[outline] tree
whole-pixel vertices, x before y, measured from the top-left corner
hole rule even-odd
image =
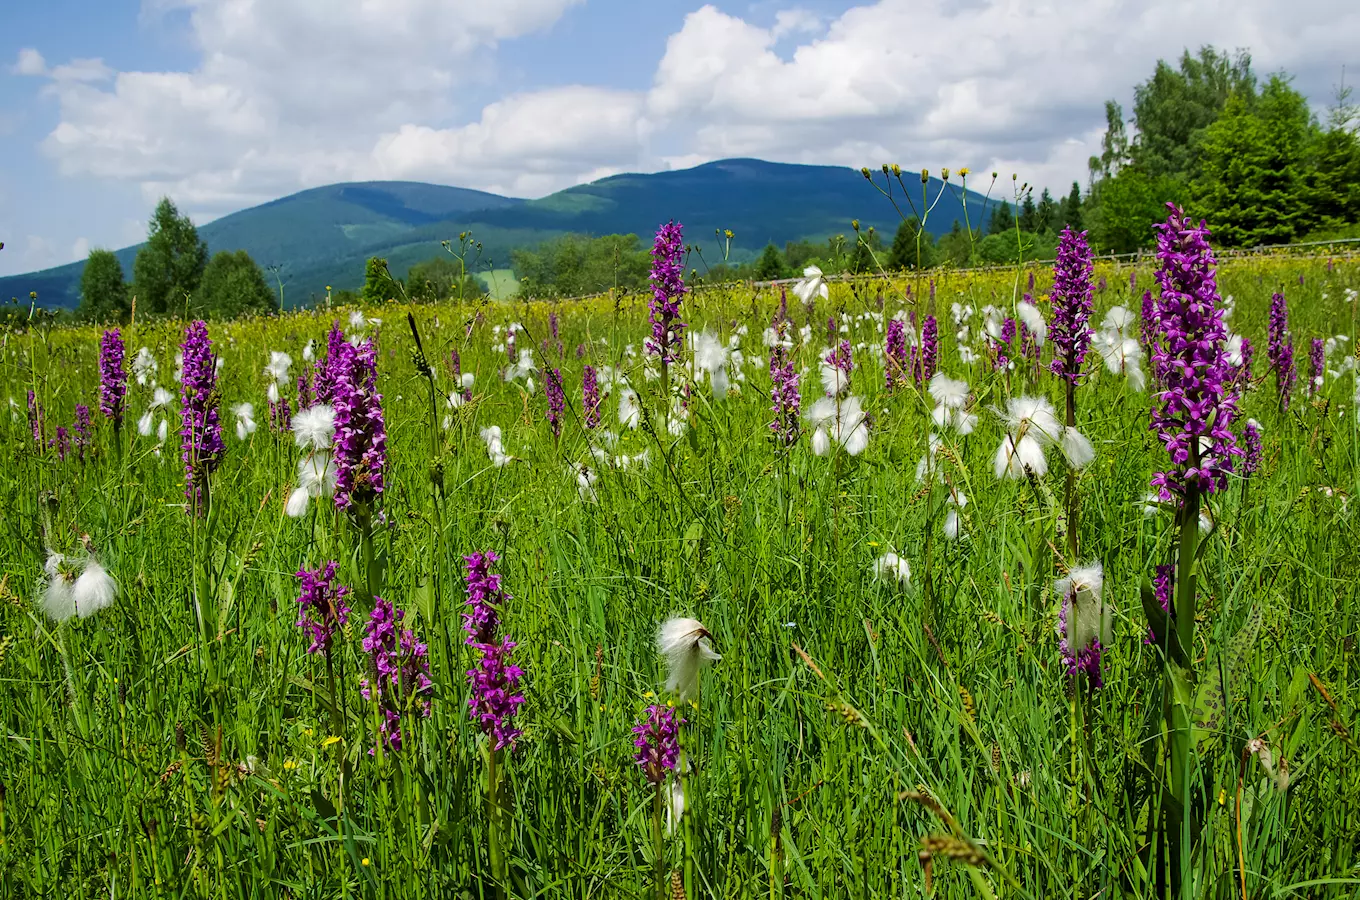
[[[1191,184],[1195,210],[1203,215],[1217,239],[1227,246],[1247,246],[1288,242],[1308,232],[1313,223],[1306,197],[1307,156],[1316,130],[1306,100],[1282,76],[1272,76],[1257,98],[1237,94],[1230,98],[1219,118],[1205,130],[1201,143],[1200,176]]]
[[[851,252],[849,270],[852,274],[863,274],[877,272],[886,261],[883,251],[882,240],[874,227],[870,226],[865,231],[856,231],[856,240]]]
[[[610,235],[595,238],[577,234],[567,234],[545,242],[532,249],[512,250],[512,264],[520,283],[520,295],[524,297],[561,297],[582,296],[605,292],[616,287],[629,290],[639,290],[646,286],[651,259],[636,234]]]
[[[1036,210],[1036,231],[1042,233],[1049,233],[1055,230],[1054,225],[1058,216],[1058,208],[1048,189],[1044,188],[1041,194]]]
[[[278,297],[266,282],[263,272],[244,249],[233,252],[221,251],[215,254],[206,266],[193,306],[198,313],[206,318],[232,318],[240,316],[272,313],[278,311]]]
[[[186,298],[198,289],[208,258],[208,250],[189,218],[180,214],[173,202],[164,196],[157,205],[149,225],[147,243],[137,254],[134,264],[134,290],[140,306],[151,314],[166,314],[180,309]]]
[[[994,207],[987,229],[987,234],[992,235],[1000,234],[1015,227],[1016,222],[1010,204],[1003,200],[1000,205]]]
[[[752,274],[755,280],[764,281],[771,281],[786,277],[788,273],[783,255],[775,244],[769,242],[755,264]]]
[[[1349,117],[1334,116],[1330,127],[1317,137],[1313,150],[1313,167],[1307,177],[1306,194],[1312,217],[1318,228],[1334,229],[1360,221],[1360,137],[1348,128]]]
[[[1040,230],[1037,224],[1037,209],[1032,196],[1032,191],[1027,191],[1018,218],[1021,231],[1036,232]]]
[[[1129,161],[1142,166],[1147,176],[1182,175],[1192,179],[1197,173],[1197,152],[1202,133],[1216,121],[1231,96],[1236,96],[1249,107],[1255,96],[1255,81],[1249,54],[1240,52],[1233,56],[1206,45],[1195,55],[1184,51],[1177,69],[1160,60],[1151,78],[1135,89],[1134,118],[1137,134],[1128,146]]]
[[[1091,233],[1091,244],[1104,252],[1128,253],[1152,246],[1155,239],[1153,225],[1164,220],[1167,212],[1165,204],[1169,201],[1177,201],[1183,193],[1184,183],[1179,177],[1168,175],[1154,177],[1146,174],[1140,166],[1134,165],[1122,169],[1112,177],[1098,182],[1097,189],[1100,198],[1084,215]]]
[[[381,304],[396,297],[398,293],[397,285],[391,277],[386,258],[372,257],[367,260],[365,272],[365,281],[360,296],[363,303],[370,304]]]
[[[1074,180],[1070,193],[1059,205],[1057,227],[1058,231],[1065,226],[1069,226],[1076,230],[1082,230],[1082,201],[1079,183]]]
[[[971,265],[974,260],[974,250],[980,236],[975,228],[970,235],[959,219],[955,219],[951,230],[940,238],[938,244],[939,255],[944,262],[960,267]]]
[[[795,274],[800,273],[807,267],[812,260],[818,257],[821,249],[807,240],[785,242],[784,255],[788,268]]]
[[[130,308],[128,292],[120,262],[112,251],[104,249],[93,249],[89,255],[81,277],[81,294],[78,315],[85,320],[99,322],[121,322],[127,320]]]
[[[915,217],[908,217],[899,226],[890,249],[887,263],[888,268],[897,270],[921,268],[928,268],[938,265],[939,255],[933,236],[922,229],[919,220]]]
[[[420,262],[410,268],[406,276],[407,294],[413,300],[421,302],[432,302],[454,300],[475,299],[484,295],[485,291],[478,279],[467,273],[463,263],[446,254]]]

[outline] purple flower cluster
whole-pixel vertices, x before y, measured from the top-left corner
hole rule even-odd
[[[512,652],[517,644],[500,634],[500,609],[511,597],[502,589],[500,576],[491,570],[499,558],[492,550],[465,556],[468,610],[464,615],[465,642],[480,653],[476,666],[467,672],[471,693],[469,699],[470,717],[493,742],[493,749],[512,748],[521,732],[514,724],[515,711],[525,700],[516,689],[524,672],[512,662]]]
[[[1051,365],[1052,372],[1070,382],[1076,382],[1081,375],[1083,364],[1091,342],[1091,331],[1089,320],[1093,306],[1092,272],[1093,265],[1085,231],[1077,232],[1067,225],[1061,234],[1054,269],[1054,286],[1051,294],[1052,316],[1049,338],[1053,345],[1055,357]],[[1144,315],[1146,319],[1149,294],[1144,301]]]
[[[894,318],[888,321],[885,344],[885,370],[886,386],[890,391],[905,380],[908,363],[905,324],[901,319]],[[771,362],[773,373],[773,358]]]
[[[1151,481],[1163,502],[1173,502],[1193,489],[1207,494],[1226,487],[1226,475],[1233,470],[1232,456],[1240,455],[1230,428],[1238,399],[1231,389],[1232,374],[1224,347],[1227,335],[1218,301],[1214,255],[1207,241],[1208,229],[1202,222],[1197,226],[1175,204],[1168,204],[1170,214],[1166,222],[1156,226],[1160,266],[1156,276],[1162,293],[1158,306],[1156,368],[1164,376],[1164,388],[1158,395],[1161,405],[1153,411],[1152,424],[1171,457],[1173,468],[1156,474]]]
[[[676,710],[668,706],[652,705],[647,709],[644,719],[634,726],[632,730],[635,735],[634,745],[637,749],[635,760],[642,769],[648,782],[654,786],[659,785],[664,781],[667,771],[676,771],[679,760],[679,726],[686,721],[676,716]]]
[[[100,409],[103,415],[110,419],[114,424],[115,429],[120,429],[123,421],[125,400],[127,388],[127,373],[124,367],[125,351],[120,329],[104,330],[101,339],[100,374]]]
[[[590,365],[585,365],[583,375],[583,402],[584,426],[588,429],[594,429],[599,425],[600,417],[601,397],[598,384],[596,369]]]
[[[1173,573],[1175,569],[1171,564],[1156,565],[1153,581],[1155,597],[1163,612],[1169,613]],[[1158,637],[1150,626],[1147,635],[1144,640],[1144,644],[1156,644]]]
[[[663,363],[668,364],[675,360],[682,345],[681,333],[686,325],[680,319],[680,302],[687,290],[683,282],[683,248],[681,223],[672,221],[658,228],[651,253],[652,262],[649,280],[653,294],[649,303],[652,334],[646,343],[647,352],[661,357]]]
[[[1238,369],[1237,384],[1245,389],[1252,382],[1252,367],[1254,356],[1254,346],[1249,338],[1243,337],[1241,345],[1241,364]]]
[[[1308,389],[1309,397],[1314,397],[1323,383],[1325,360],[1325,344],[1321,338],[1314,338],[1311,343],[1310,356],[1310,377]]]
[[[367,505],[383,492],[387,437],[380,395],[376,389],[376,347],[370,338],[357,348],[342,341],[338,359],[328,360],[334,379],[330,393],[335,412],[334,452],[336,464],[335,504],[338,509]]]
[[[181,429],[182,455],[185,471],[185,491],[191,513],[200,512],[205,499],[204,488],[207,478],[220,464],[224,451],[219,414],[219,399],[216,388],[216,362],[206,324],[202,320],[192,322],[186,330],[184,342],[180,345],[183,357],[181,391],[182,424]]]
[[[336,383],[341,369],[345,366],[351,349],[337,321],[333,323],[327,337],[327,352],[324,358],[316,361],[312,387],[316,404],[332,404]]]
[[[280,395],[278,402],[269,402],[271,428],[277,433],[286,434],[291,430],[292,409],[287,398]]]
[[[427,645],[416,640],[412,630],[400,628],[405,612],[379,596],[375,596],[373,610],[365,627],[362,647],[370,656],[374,680],[364,679],[361,683],[361,693],[366,700],[377,700],[382,713],[381,736],[387,747],[394,751],[401,751],[403,736],[400,723],[403,716],[411,711],[422,718],[430,717],[433,686],[428,673]]]
[[[310,408],[313,404],[313,395],[311,378],[307,370],[304,367],[304,371],[299,374],[297,378],[297,386],[298,410]]]
[[[336,561],[328,561],[322,568],[315,570],[300,569],[296,574],[301,586],[298,600],[300,615],[296,625],[304,630],[311,640],[307,653],[312,654],[321,653],[329,655],[331,642],[337,628],[347,623],[350,610],[345,601],[349,591],[347,587],[337,583],[335,577],[337,566]]]
[[[1262,443],[1261,434],[1257,423],[1253,420],[1248,420],[1243,430],[1243,451],[1242,474],[1246,477],[1253,475],[1259,470],[1262,460]]]
[[[1289,331],[1287,302],[1282,293],[1273,293],[1268,320],[1268,357],[1271,369],[1275,377],[1281,411],[1288,411],[1292,391],[1297,376],[1293,352],[1292,336]]]
[[[1059,643],[1060,652],[1068,674],[1073,677],[1084,671],[1093,690],[1103,687],[1102,664],[1104,650],[1098,637],[1092,637],[1087,646],[1074,648],[1069,645],[1067,622],[1072,613],[1072,596],[1065,597],[1060,610],[1058,631],[1060,636]]]
[[[91,413],[89,407],[84,404],[78,404],[75,408],[75,420],[73,428],[74,434],[74,443],[78,458],[84,464],[86,455],[92,444],[92,432]]]
[[[544,391],[547,402],[547,418],[555,438],[560,437],[563,417],[565,410],[565,395],[559,368],[546,368]]]
[[[778,327],[779,340],[771,350],[769,368],[772,381],[772,410],[774,417],[769,425],[773,439],[778,446],[788,447],[794,445],[798,439],[800,431],[801,398],[799,391],[800,378],[788,349],[784,344],[787,325],[781,321]]]
[[[911,349],[910,368],[916,384],[919,388],[929,382],[935,373],[938,359],[938,326],[935,316],[927,315],[923,321],[919,345]]]
[[[45,435],[45,416],[43,407],[37,400],[33,390],[28,390],[27,395],[27,419],[33,439],[39,451],[45,450],[47,446]]]
[[[851,344],[848,340],[843,340],[823,359],[826,364],[838,370],[848,378],[854,368]]]
[[[58,426],[55,431],[55,436],[50,444],[57,450],[58,457],[60,461],[65,461],[70,449],[70,439],[68,429],[63,426]]]
[[[994,354],[993,371],[1006,369],[1010,362],[1011,346],[1016,335],[1017,327],[1015,320],[1008,317],[1002,324],[999,340],[991,342]]]

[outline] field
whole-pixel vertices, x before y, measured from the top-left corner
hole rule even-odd
[[[199,504],[185,498],[176,357],[187,323],[161,320],[122,328],[128,366],[145,346],[159,370],[130,380],[121,430],[100,413],[100,330],[33,327],[3,337],[0,589],[0,897],[657,897],[973,897],[1351,897],[1360,887],[1360,752],[1356,742],[1360,444],[1354,350],[1358,261],[1272,256],[1225,260],[1218,281],[1234,308],[1226,325],[1257,348],[1232,431],[1255,419],[1263,436],[1259,468],[1208,497],[1198,547],[1198,607],[1183,672],[1206,706],[1179,696],[1140,590],[1186,537],[1145,498],[1169,457],[1149,424],[1156,379],[1142,391],[1091,352],[1076,390],[1076,422],[1095,455],[1078,473],[1046,447],[1048,472],[998,480],[994,467],[1008,399],[1045,396],[1064,414],[1064,384],[1047,369],[1052,344],[994,369],[983,308],[1011,316],[1027,292],[1048,319],[1051,268],[833,284],[810,308],[789,292],[787,332],[806,414],[822,396],[830,324],[854,353],[848,388],[868,416],[861,422],[808,422],[791,447],[772,441],[770,349],[763,337],[781,305],[777,289],[702,289],[680,302],[695,348],[649,379],[647,296],[599,298],[577,303],[316,310],[209,326],[225,448]],[[292,357],[280,393],[294,408],[305,355],[325,360],[332,323],[373,345],[387,441],[382,494],[342,511],[323,492],[290,517],[304,451],[269,419],[271,351]],[[469,714],[469,676],[482,652],[465,643],[466,555],[494,550],[504,592],[499,622],[522,672],[514,745],[497,751]],[[885,336],[899,310],[939,319],[939,371],[968,383],[958,414],[977,416],[971,434],[936,427],[932,398],[908,371],[889,389]],[[1103,686],[1065,669],[1058,632],[1068,568],[1103,564]],[[299,622],[299,572],[331,561],[348,592],[349,618],[316,653]],[[671,615],[699,619],[713,652],[692,698],[669,690],[656,632]],[[1117,304],[1138,315],[1157,262],[1096,266],[1094,329]],[[402,678],[387,683],[362,645],[377,596],[403,610],[413,640],[395,653]],[[58,621],[52,592],[95,558],[119,586],[107,609]],[[676,704],[681,759],[654,778],[635,761],[634,726]],[[1272,292],[1285,295],[1299,377],[1284,411],[1266,355]],[[1195,708],[1194,751],[1179,757],[1163,714]],[[597,428],[585,428],[584,366],[597,369],[604,398]],[[544,393],[554,367],[566,389],[557,437]],[[1319,388],[1309,372],[1312,339],[1332,339]],[[92,409],[91,440],[75,442],[76,404]],[[256,429],[238,438],[235,405],[248,402]],[[471,385],[455,402],[454,352]],[[36,443],[24,398],[42,406]],[[173,397],[153,410],[154,383]]]

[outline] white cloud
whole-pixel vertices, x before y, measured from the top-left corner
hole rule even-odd
[[[91,247],[90,242],[87,238],[82,236],[77,238],[72,245],[70,257],[71,261],[78,261],[86,259],[89,255]]]
[[[33,48],[26,47],[19,50],[17,61],[11,68],[15,74],[29,76],[40,76],[45,75],[47,71],[45,59],[42,54]]]

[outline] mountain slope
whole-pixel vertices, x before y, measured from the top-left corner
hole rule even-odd
[[[819,241],[836,234],[852,235],[850,221],[858,217],[863,228],[876,225],[888,243],[900,220],[890,204],[852,168],[771,163],[752,159],[730,159],[679,171],[617,175],[530,201],[452,187],[406,182],[340,184],[309,190],[223,217],[198,229],[211,251],[245,249],[264,267],[278,265],[291,304],[320,296],[326,286],[354,288],[361,284],[367,256],[387,257],[391,270],[400,277],[414,263],[444,252],[440,243],[468,230],[483,245],[477,268],[508,267],[511,249],[532,245],[565,233],[636,233],[646,239],[660,223],[674,218],[685,225],[686,240],[699,246],[712,263],[721,258],[714,235],[716,228],[734,231],[733,260],[750,259],[768,243],[805,239]],[[81,262],[0,280],[0,298],[24,297],[35,289],[45,305],[72,306],[77,302]],[[931,211],[928,230],[941,234],[963,217],[959,194],[950,190]],[[976,223],[986,212],[982,196],[969,194],[969,212]],[[129,279],[137,247],[117,252]],[[932,177],[929,189],[934,198],[941,183]]]

